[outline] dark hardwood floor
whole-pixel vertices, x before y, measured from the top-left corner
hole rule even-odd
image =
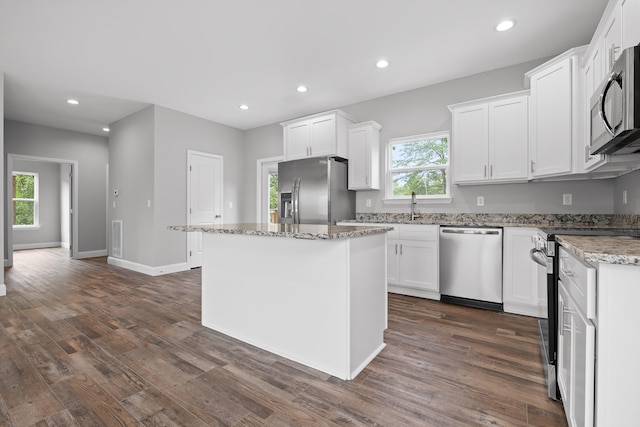
[[[106,264],[106,259],[70,260],[65,249],[15,251],[13,268],[5,269],[6,297],[0,297],[0,426],[127,426],[131,425],[238,426],[372,425],[383,426],[459,426],[482,425],[519,426],[566,426],[561,404],[547,400],[534,318],[449,305],[434,301],[395,295],[389,297],[389,327],[385,337],[387,348],[354,380],[346,383],[200,326],[200,270],[150,277]]]

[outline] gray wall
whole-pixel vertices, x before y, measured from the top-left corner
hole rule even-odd
[[[106,169],[108,162],[108,138],[9,120],[4,120],[5,131],[4,136],[5,141],[4,160],[6,166],[6,153],[78,161],[78,167],[78,251],[82,257],[82,252],[102,251],[106,250],[106,237],[105,233],[106,215]],[[8,241],[4,238],[5,247]]]
[[[28,172],[38,173],[39,191],[39,229],[13,229],[13,244],[14,248],[26,245],[36,245],[59,246],[61,242],[61,200],[60,177],[60,164],[47,162],[38,162],[19,160],[17,159],[13,161],[13,171]]]
[[[615,198],[615,214],[640,214],[640,171],[636,171],[629,174],[621,176],[615,180],[614,196]],[[627,204],[623,204],[623,191],[627,190]]]
[[[7,243],[5,237],[6,236],[5,205],[5,201],[6,199],[4,191],[0,191],[0,195],[4,195],[0,199],[0,223],[4,225],[0,227],[0,242],[4,242],[4,244],[0,244],[0,259],[5,260],[6,248]],[[0,146],[0,150],[4,151],[4,77],[4,73],[0,70]],[[0,162],[0,184],[2,188],[6,188],[5,181],[5,161]],[[5,295],[6,293],[6,288],[4,282],[4,274],[0,280],[0,296]]]
[[[544,62],[546,58],[450,81],[351,105],[339,107],[360,121],[375,120],[383,126],[381,134],[381,177],[384,177],[384,145],[388,139],[451,129],[451,114],[446,105],[480,98],[524,90],[524,73]],[[419,204],[419,212],[521,213],[613,213],[613,180],[591,180],[587,181],[574,181],[466,186],[451,185],[453,202],[449,204]],[[278,124],[246,131],[246,165],[250,178],[246,185],[255,193],[256,160],[261,158],[282,155],[282,132]],[[384,187],[377,191],[358,191],[356,205],[358,212],[408,212],[409,206],[387,205],[383,203]],[[246,199],[245,219],[255,218],[255,195],[253,199]],[[574,203],[570,206],[562,206],[563,193],[572,193]],[[485,207],[476,206],[476,196],[485,196]],[[366,199],[372,199],[372,208],[365,208]]]
[[[154,107],[148,107],[110,125],[109,150],[109,227],[112,220],[123,220],[122,257],[129,261],[146,265],[152,265],[154,253],[153,228],[153,210],[147,207],[147,199],[153,200],[154,186]],[[113,190],[118,190],[119,196],[113,196]]]
[[[186,261],[186,250],[187,238],[186,233],[166,230],[167,225],[186,224],[187,220],[187,149],[223,156],[223,221],[227,223],[238,223],[241,219],[242,198],[245,192],[245,174],[243,168],[244,151],[243,132],[237,129],[156,105],[155,140],[155,223],[154,236],[157,247],[163,249],[156,252],[155,266],[169,265]]]
[[[223,156],[224,201],[223,218],[226,223],[239,222],[245,178],[243,168],[243,131],[159,106],[152,106],[112,124],[109,141],[110,163],[109,206],[109,219],[123,219],[123,259],[150,267],[170,265],[186,262],[186,233],[166,230],[167,225],[187,224],[187,149]],[[120,196],[115,197],[112,193],[117,188]],[[149,199],[151,206],[146,206]]]

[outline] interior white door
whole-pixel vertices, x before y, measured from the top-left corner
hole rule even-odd
[[[188,225],[211,224],[222,224],[222,190],[223,186],[222,157],[206,153],[188,151],[188,158]],[[188,239],[187,256],[189,267],[193,268],[202,266],[203,246],[202,233],[198,232],[187,233]]]

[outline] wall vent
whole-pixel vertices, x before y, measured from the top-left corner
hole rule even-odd
[[[123,224],[122,220],[112,220],[111,241],[111,256],[117,258],[122,258],[122,230]]]

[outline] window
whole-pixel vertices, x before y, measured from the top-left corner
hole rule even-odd
[[[27,172],[17,172],[13,171],[13,192],[12,196],[13,206],[13,228],[37,228],[39,225],[38,192],[38,174]]]
[[[412,192],[416,192],[417,198],[425,200],[450,200],[449,181],[449,131],[392,139],[388,141],[387,160],[386,200],[403,200],[411,197]]]

